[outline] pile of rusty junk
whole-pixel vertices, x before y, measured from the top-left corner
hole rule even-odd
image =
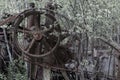
[[[1,72],[7,73],[6,69],[10,63],[11,63],[16,59],[21,58],[26,62],[28,75],[28,79],[31,80],[42,80],[43,78],[43,68],[50,68],[54,74],[59,74],[60,76],[59,68],[64,70],[65,71],[66,70],[65,65],[65,63],[73,58],[74,55],[69,50],[66,46],[60,45],[62,40],[65,38],[66,38],[66,34],[64,35],[61,34],[61,30],[60,25],[55,16],[57,13],[54,12],[56,8],[52,3],[46,3],[48,4],[44,7],[46,8],[38,8],[40,9],[35,8],[35,4],[34,3],[30,3],[30,9],[24,11],[18,14],[12,15],[13,14],[4,13],[3,19],[4,20],[0,21],[0,26],[7,25],[7,27],[1,27],[0,30],[0,53],[1,51],[0,58],[0,68]],[[68,74],[62,71],[63,74],[66,75]],[[52,77],[56,80],[56,76]],[[61,77],[62,79],[62,74]]]
[[[103,50],[99,51],[97,46],[94,46],[93,49],[89,50],[88,38],[86,33],[70,33],[69,30],[62,30],[61,25],[56,16],[60,16],[63,18],[67,19],[67,21],[71,21],[63,15],[59,14],[56,10],[58,6],[50,2],[45,5],[45,8],[36,8],[34,3],[30,3],[30,9],[24,11],[18,14],[13,15],[11,14],[5,13],[5,14],[2,21],[0,21],[0,26],[7,25],[7,27],[0,28],[0,71],[6,73],[7,73],[6,68],[7,68],[9,64],[13,62],[13,60],[20,58],[24,61],[24,64],[26,64],[26,68],[28,77],[28,80],[117,80],[117,73],[115,73],[115,70],[117,70],[117,67],[112,65],[118,65],[113,62],[117,60],[114,55],[111,56],[107,54],[108,52],[104,54]],[[62,27],[66,27],[67,26],[62,26]],[[107,64],[106,66],[103,64]],[[105,47],[107,46],[102,46]]]

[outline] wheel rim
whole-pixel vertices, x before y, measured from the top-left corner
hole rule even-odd
[[[22,31],[18,30],[21,22],[26,18],[31,15],[36,15],[40,14],[40,15],[44,13],[42,11],[28,10],[23,12],[15,19],[15,21],[13,25],[14,29],[15,27],[14,32],[14,44],[16,47],[18,51],[19,49],[19,51],[24,53],[26,55],[32,57],[41,58],[39,57],[44,57],[48,55],[49,55],[54,52],[60,43],[60,33],[59,31],[57,37],[57,41],[56,44],[52,47],[53,48],[43,54],[34,54],[28,53],[30,52],[20,47],[21,46],[17,43],[19,43],[18,38],[19,33],[17,33]],[[27,34],[32,34],[32,37],[35,37],[33,39],[33,43],[37,41],[37,42],[43,39],[41,38],[43,37],[45,32],[48,32],[46,31],[41,32],[37,31],[39,32],[35,31],[32,31],[28,29],[29,30],[25,30],[24,28],[23,32]],[[44,42],[45,37],[43,40]],[[48,13],[47,15],[49,15]],[[37,34],[37,38],[36,36]],[[54,20],[54,17],[53,18]]]

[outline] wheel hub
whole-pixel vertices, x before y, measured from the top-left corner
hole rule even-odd
[[[37,40],[41,40],[42,38],[42,33],[40,32],[34,32],[33,35],[34,39]]]

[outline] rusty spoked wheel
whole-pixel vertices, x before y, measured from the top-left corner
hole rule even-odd
[[[60,27],[55,18],[53,15],[46,13],[46,10],[40,10],[38,11],[34,9],[29,9],[31,10],[27,10],[19,14],[15,20],[14,24],[13,22],[14,32],[13,36],[14,38],[14,45],[17,51],[20,51],[18,52],[23,53],[28,56],[31,57],[39,58],[44,57],[48,55],[49,55],[54,52],[60,43],[60,34],[61,32],[60,28],[58,29],[57,27]],[[55,22],[51,24],[49,24],[47,26],[46,22],[46,18],[51,19],[49,20]],[[29,20],[30,18],[30,22]]]

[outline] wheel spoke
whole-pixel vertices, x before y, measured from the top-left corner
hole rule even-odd
[[[24,30],[17,29],[19,30],[16,31],[28,34],[32,34],[32,32]]]
[[[34,44],[35,43],[35,39],[32,39],[32,40],[29,45],[26,51],[28,53]]]
[[[45,48],[47,48],[45,49],[49,51],[50,49],[51,51],[51,46],[50,45],[44,37],[43,42]]]
[[[18,27],[20,28],[16,30],[19,32],[20,32],[28,34],[32,34],[32,31],[26,28]]]

